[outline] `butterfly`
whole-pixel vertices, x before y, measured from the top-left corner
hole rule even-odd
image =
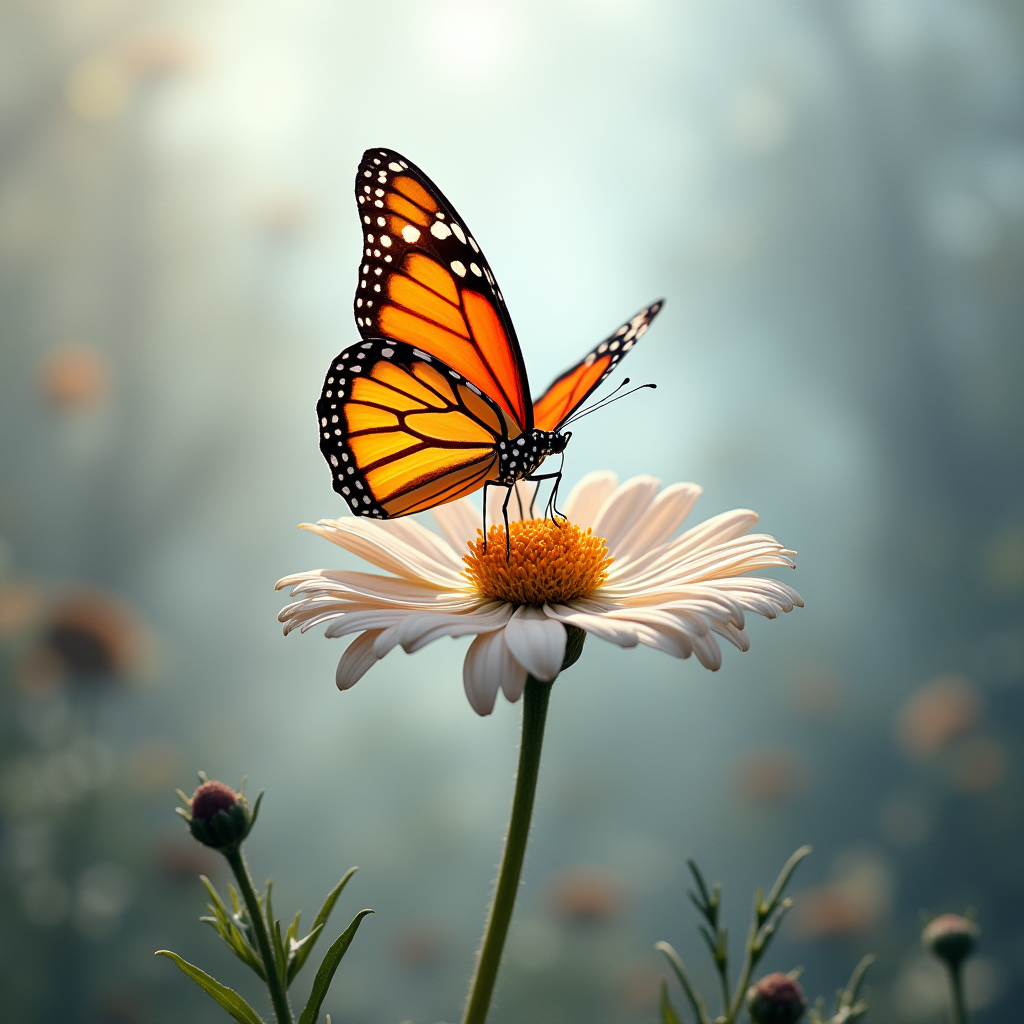
[[[531,400],[526,369],[514,327],[489,264],[462,217],[421,169],[393,150],[373,149],[364,152],[357,171],[355,189],[364,240],[354,307],[356,325],[362,338],[332,359],[317,406],[321,451],[330,466],[334,490],[344,497],[354,515],[387,520],[429,509],[484,488],[485,510],[488,485],[509,488],[502,509],[506,525],[508,501],[518,480],[555,480],[549,506],[553,510],[562,473],[537,473],[547,456],[563,453],[571,434],[565,428],[583,404],[645,332],[663,304],[660,300],[640,311],[557,378],[537,400]]]

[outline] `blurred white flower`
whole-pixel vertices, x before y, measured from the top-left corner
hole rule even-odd
[[[542,681],[554,680],[564,664],[568,624],[623,647],[645,644],[682,659],[692,655],[713,671],[722,665],[716,634],[745,652],[751,643],[743,628],[747,611],[771,618],[803,603],[796,591],[777,580],[741,575],[757,569],[793,566],[792,553],[767,534],[747,534],[758,518],[751,510],[723,513],[670,540],[702,492],[697,485],[682,482],[663,489],[658,479],[639,475],[619,486],[613,473],[591,473],[575,487],[564,506],[569,523],[537,519],[512,520],[508,562],[503,528],[492,524],[484,553],[478,509],[467,498],[433,509],[444,539],[410,519],[380,521],[358,518],[327,520],[303,526],[363,558],[392,576],[323,569],[287,576],[276,587],[291,587],[298,598],[279,613],[287,632],[326,623],[328,638],[358,633],[338,663],[337,687],[347,689],[397,644],[411,654],[439,637],[475,635],[464,662],[464,686],[470,703],[480,716],[491,713],[499,687],[509,701],[519,700],[529,674]],[[522,509],[528,509],[533,492],[521,484]]]

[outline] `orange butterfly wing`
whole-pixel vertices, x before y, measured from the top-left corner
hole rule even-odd
[[[393,338],[440,359],[491,398],[525,431],[533,425],[526,370],[512,323],[488,263],[462,219],[429,178],[402,156],[385,148],[365,151],[356,176],[356,194],[365,240],[355,301],[356,323],[364,339]]]
[[[663,306],[664,301],[660,300],[642,310],[589,352],[582,360],[557,378],[533,405],[535,427],[552,432],[568,419],[613,370],[644,333]]]
[[[320,449],[331,468],[333,488],[345,498],[354,514],[384,519],[399,517],[449,502],[472,492],[497,475],[498,460],[497,443],[519,436],[519,427],[507,413],[464,376],[440,360],[403,342],[376,338],[350,346],[331,363],[317,407],[320,427]]]

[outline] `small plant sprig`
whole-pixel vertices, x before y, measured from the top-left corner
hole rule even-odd
[[[175,810],[188,824],[194,838],[222,854],[231,868],[238,886],[228,885],[230,909],[207,876],[200,876],[212,901],[207,906],[211,915],[199,918],[217,932],[235,956],[255,972],[266,985],[277,1024],[296,1024],[286,993],[305,964],[324,929],[338,899],[356,870],[353,866],[327,896],[309,932],[299,939],[300,912],[296,915],[282,936],[281,922],[275,916],[272,901],[272,880],[268,880],[263,896],[255,888],[241,848],[256,822],[263,795],[262,791],[250,811],[244,792],[245,779],[238,792],[200,772],[200,784],[191,798],[177,790],[185,806]],[[338,967],[365,916],[374,911],[362,909],[326,953],[316,974],[310,995],[298,1019],[298,1024],[316,1024],[323,1002]],[[241,995],[167,949],[156,953],[170,958],[240,1024],[263,1024],[262,1019]]]
[[[797,866],[812,850],[804,845],[790,857],[767,896],[759,886],[755,894],[752,918],[747,937],[743,961],[735,987],[730,986],[728,932],[720,923],[721,885],[716,883],[709,888],[695,860],[686,858],[696,886],[688,895],[703,919],[698,928],[708,947],[720,982],[721,1013],[712,1020],[704,997],[699,993],[679,955],[667,941],[658,942],[655,948],[664,954],[679,981],[697,1024],[736,1024],[744,1004],[755,1024],[794,1024],[806,1014],[807,1001],[798,982],[799,970],[787,974],[773,973],[750,985],[753,972],[765,954],[781,920],[793,905],[793,900],[783,894]],[[864,974],[875,958],[869,955],[858,964],[846,988],[838,993],[835,1013],[826,1020],[822,1000],[809,1014],[812,1024],[845,1024],[863,1015],[868,1007],[857,999]],[[669,998],[667,983],[662,978],[660,1005],[662,1024],[684,1024]]]
[[[837,992],[835,1008],[831,1016],[826,1016],[824,999],[820,997],[808,1015],[812,1024],[846,1024],[865,1015],[868,1008],[867,1003],[860,999],[860,989],[867,971],[874,963],[877,958],[872,954],[865,955],[854,969],[845,988]]]

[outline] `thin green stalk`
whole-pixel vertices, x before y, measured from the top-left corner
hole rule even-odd
[[[245,904],[255,936],[266,974],[266,981],[275,1015],[278,1024],[293,1024],[293,1018],[285,990],[280,978],[277,965],[257,895],[241,850],[240,848],[224,854],[233,871]]]
[[[963,992],[961,963],[948,964],[952,996],[952,1008],[951,1012],[953,1024],[968,1024]]]
[[[517,776],[508,830],[501,864],[476,968],[461,1024],[484,1024],[488,1013],[518,889],[533,808],[551,684],[538,681],[531,676],[527,681],[523,701],[522,736]]]
[[[750,930],[748,937],[744,960],[739,977],[737,986],[731,1001],[727,1006],[725,1013],[726,1024],[733,1024],[738,1018],[755,964],[754,951],[754,945],[759,930],[755,910],[755,918]]]

